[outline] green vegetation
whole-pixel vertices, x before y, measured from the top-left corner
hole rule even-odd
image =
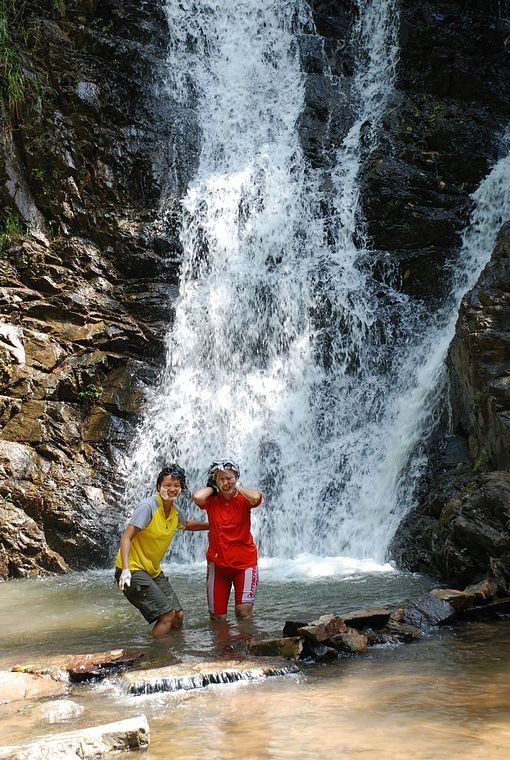
[[[62,16],[64,16],[66,11],[66,0],[53,0],[53,6],[54,10]]]
[[[480,473],[486,471],[487,467],[489,463],[489,459],[488,452],[484,449],[482,449],[479,454],[474,464],[473,469],[474,473]]]
[[[4,218],[0,222],[0,254],[4,253],[10,244],[27,236],[28,232],[25,225],[17,214],[9,209],[4,214]]]
[[[81,399],[88,400],[94,400],[99,399],[103,392],[102,386],[97,386],[94,384],[88,384],[84,390],[79,392],[78,395]]]
[[[20,22],[20,17],[24,3],[17,0],[0,0],[0,95],[6,100],[8,108],[11,113],[17,114],[25,95],[26,84],[20,57],[14,45],[11,30],[17,27]]]

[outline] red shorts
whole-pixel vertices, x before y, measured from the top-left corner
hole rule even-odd
[[[228,568],[208,563],[207,570],[207,591],[208,609],[211,614],[220,615],[226,614],[232,585],[235,591],[235,606],[247,603],[253,605],[258,585],[258,565],[242,569]]]

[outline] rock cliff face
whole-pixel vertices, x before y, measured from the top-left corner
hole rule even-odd
[[[175,187],[169,187],[168,170],[181,147],[170,139],[171,120],[162,115],[158,98],[167,33],[160,2],[81,1],[54,3],[32,1],[8,6],[9,44],[16,52],[24,73],[25,93],[19,104],[9,104],[4,81],[3,115],[6,121],[0,169],[4,230],[0,267],[2,281],[0,337],[0,496],[0,578],[111,562],[110,539],[120,521],[118,502],[121,454],[132,435],[147,387],[153,385],[164,354],[163,338],[172,317],[172,301],[176,288],[178,250],[171,234],[154,225],[162,186],[178,195],[180,178],[172,174]],[[194,151],[182,146],[181,175],[184,179]],[[31,228],[32,235],[24,236],[21,221]]]
[[[164,94],[164,57],[168,32],[161,0],[26,0],[25,4],[8,3],[7,47],[16,50],[25,82],[23,97],[17,100],[4,72],[2,84],[4,128],[0,164],[2,210],[0,360],[0,579],[110,563],[120,518],[118,500],[122,484],[122,455],[132,435],[148,389],[155,384],[164,353],[164,336],[171,323],[180,257],[174,211],[195,165],[200,139],[193,116]],[[376,273],[378,250],[390,251],[402,290],[427,301],[433,310],[449,287],[446,265],[457,256],[460,232],[470,212],[470,195],[498,153],[498,140],[510,117],[510,4],[501,0],[401,0],[401,60],[396,92],[377,130],[378,148],[367,154],[362,173],[364,211],[375,254],[369,264]],[[433,508],[427,503],[417,522],[441,517],[440,503],[471,481],[473,462],[486,458],[486,468],[508,470],[508,431],[502,399],[505,392],[504,315],[491,284],[472,310],[466,301],[451,359],[457,435],[437,457],[439,473],[447,470]],[[354,63],[349,39],[359,6],[355,0],[312,0],[316,31],[301,36],[301,58],[307,75],[306,106],[300,122],[302,144],[313,164],[328,169],[352,119],[345,95],[352,80]],[[424,559],[419,569],[451,574],[451,563],[430,559],[438,549],[407,539]],[[485,376],[473,359],[474,348],[490,355],[490,371]],[[506,270],[501,245],[492,265],[493,284]],[[477,329],[489,319],[500,322],[499,336]],[[496,529],[504,507],[495,505],[487,523]],[[464,583],[478,572],[478,565],[459,571]],[[163,220],[158,210],[162,192],[170,200]],[[479,487],[494,493],[494,474]],[[410,560],[396,543],[395,553],[404,564]],[[447,540],[438,532],[438,545]]]
[[[394,553],[399,562],[409,569],[436,574],[455,584],[492,574],[506,592],[510,592],[510,304],[510,222],[502,228],[492,259],[482,273],[476,286],[463,300],[454,339],[450,348],[448,367],[450,377],[453,433],[440,439],[431,471],[426,495],[421,506],[404,520],[394,540]]]

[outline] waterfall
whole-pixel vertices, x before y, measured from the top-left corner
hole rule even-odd
[[[301,554],[383,559],[397,523],[413,497],[407,484],[420,469],[419,442],[429,426],[444,355],[430,356],[452,321],[444,315],[426,332],[423,307],[374,278],[360,263],[367,253],[359,204],[358,176],[363,153],[375,146],[375,125],[391,92],[398,59],[398,0],[358,0],[359,18],[352,33],[357,52],[357,72],[350,90],[354,121],[337,155],[331,193],[324,190],[323,170],[312,167],[301,149],[297,124],[304,105],[305,76],[300,67],[298,35],[313,32],[312,16],[304,0],[166,0],[170,33],[167,88],[172,98],[195,113],[202,137],[198,167],[182,201],[181,240],[184,253],[174,324],[168,336],[167,363],[159,386],[155,389],[128,463],[128,499],[150,487],[161,464],[176,459],[186,468],[192,488],[204,485],[208,463],[220,456],[231,456],[241,464],[242,483],[263,489],[267,505],[254,512],[254,531],[262,556],[291,558]],[[204,555],[199,539],[186,549],[188,560]]]
[[[450,294],[440,311],[428,325],[426,330],[419,331],[406,353],[395,380],[397,391],[388,398],[384,422],[381,427],[386,437],[385,449],[373,473],[371,483],[363,483],[359,504],[369,506],[373,488],[379,493],[379,508],[387,516],[381,545],[387,546],[404,516],[414,504],[414,491],[417,480],[427,464],[426,453],[422,444],[433,431],[442,408],[441,399],[447,396],[445,362],[449,346],[453,338],[460,305],[463,295],[474,286],[482,269],[489,260],[502,224],[510,218],[510,185],[507,180],[510,175],[510,133],[502,137],[501,146],[504,154],[472,195],[473,207],[470,221],[464,232]]]

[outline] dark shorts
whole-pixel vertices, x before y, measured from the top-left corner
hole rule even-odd
[[[153,623],[162,615],[172,610],[181,611],[182,607],[176,594],[163,572],[153,579],[146,571],[136,570],[131,573],[131,585],[122,592],[130,603],[140,611],[148,623]],[[117,568],[115,574],[116,581],[122,572]]]

